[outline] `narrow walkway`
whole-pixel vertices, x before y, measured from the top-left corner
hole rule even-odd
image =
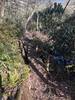
[[[31,70],[30,76],[29,77],[26,82],[27,83],[23,86],[23,90],[22,99],[20,100],[71,100],[69,96],[68,95],[68,91],[69,91],[66,84],[62,83],[64,84],[59,84],[58,82],[50,80],[48,80],[47,75],[45,68],[45,66],[42,62],[41,59],[39,59],[36,55],[35,49],[32,43],[33,35],[34,35],[35,37],[36,33],[35,34],[31,33],[27,33],[23,39],[25,40],[23,40],[26,46],[27,44],[29,47],[28,54],[30,62],[29,66]],[[47,37],[43,35],[41,35],[41,38],[44,40],[46,40],[42,38],[45,37],[46,37],[47,40]],[[40,35],[39,32],[37,35],[39,36],[37,36],[39,39]]]

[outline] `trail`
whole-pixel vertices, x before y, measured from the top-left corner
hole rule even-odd
[[[46,68],[45,63],[44,65],[40,58],[37,57],[35,50],[35,45],[33,43],[33,39],[34,37],[38,38],[43,42],[47,42],[48,40],[48,39],[47,35],[42,34],[38,32],[30,33],[29,32],[27,33],[22,37],[22,41],[24,42],[24,45],[28,45],[28,50],[29,66],[31,71],[29,77],[22,87],[23,91],[21,98],[21,100],[71,100],[71,99],[68,92],[69,91],[67,86],[68,85],[63,82],[64,83],[60,83],[54,80],[52,80],[53,78],[49,80],[48,81],[47,73],[45,69]]]

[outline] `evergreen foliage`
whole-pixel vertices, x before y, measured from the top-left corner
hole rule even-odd
[[[45,9],[41,12],[39,12],[40,20],[40,22],[42,26],[42,30],[49,33],[49,32],[52,33],[56,31],[57,25],[58,27],[61,22],[61,17],[63,13],[64,10],[61,4],[57,3],[59,4],[55,3],[54,2],[54,7],[49,7]]]
[[[49,7],[45,9],[41,12],[39,12],[40,22],[42,26],[41,30],[45,32],[46,34],[47,32],[50,38],[52,36],[54,41],[53,48],[59,51],[64,55],[70,55],[71,57],[71,52],[72,52],[74,48],[73,47],[73,40],[74,42],[73,37],[75,28],[74,25],[75,20],[74,22],[74,17],[72,14],[71,19],[68,15],[68,20],[64,14],[63,16],[64,9],[63,7],[60,3],[56,4],[58,3],[54,3],[54,7]]]

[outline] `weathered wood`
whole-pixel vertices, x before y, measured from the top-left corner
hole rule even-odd
[[[24,46],[23,42],[20,40],[19,41],[19,47],[21,51],[21,54],[25,64],[29,64],[28,55],[28,46]]]

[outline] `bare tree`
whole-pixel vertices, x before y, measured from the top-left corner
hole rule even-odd
[[[0,22],[2,22],[2,18],[4,17],[5,9],[5,4],[6,0],[0,0]]]
[[[6,18],[10,18],[13,22],[13,19],[16,23],[16,21],[19,22],[20,21],[25,31],[24,32],[27,30],[27,25],[28,27],[30,20],[31,22],[32,16],[33,16],[35,12],[37,12],[37,16],[36,29],[39,30],[39,13],[38,15],[39,8],[40,10],[45,8],[46,5],[43,1],[42,3],[43,0],[1,0],[0,3],[0,17],[3,17],[5,15]],[[49,1],[47,4],[50,4],[50,0]],[[41,5],[45,4],[44,6]]]
[[[71,0],[68,0],[68,1],[64,9],[64,12],[62,13],[64,13]]]

